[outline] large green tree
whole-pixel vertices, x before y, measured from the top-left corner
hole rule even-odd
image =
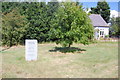
[[[18,8],[20,5],[20,3],[16,2],[2,2],[2,13],[6,14],[10,12],[15,8]]]
[[[109,22],[110,16],[110,9],[109,4],[105,1],[100,1],[97,3],[97,7],[92,7],[90,13],[95,14],[100,14],[106,22]]]
[[[73,44],[73,42],[79,42],[84,44],[88,44],[89,42],[93,37],[93,27],[92,27],[90,19],[89,20],[88,16],[83,10],[81,5],[79,6],[75,5],[77,4],[73,2],[67,2],[65,3],[61,3],[59,8],[55,15],[55,19],[54,17],[51,21],[51,28],[50,33],[52,38],[54,38],[57,44],[60,44],[65,47],[71,47],[69,46]]]
[[[4,16],[5,16],[12,12],[14,8],[17,8],[18,10],[19,15],[24,16],[25,20],[26,18],[27,27],[28,27],[25,31],[24,35],[21,41],[24,41],[26,39],[36,39],[40,42],[51,40],[49,37],[48,39],[49,35],[48,33],[50,29],[50,23],[51,19],[55,18],[54,17],[54,14],[59,6],[59,3],[57,2],[50,2],[47,4],[44,2],[20,2],[22,3],[18,2],[3,2],[2,5],[2,12]],[[11,17],[13,16],[9,17],[7,18],[9,19],[13,18]],[[7,24],[7,26],[6,27],[10,25],[11,24]],[[8,42],[6,39],[5,42]],[[23,26],[25,26],[24,24]]]
[[[39,42],[44,41],[45,41],[46,37],[46,35],[45,35],[47,31],[48,27],[47,29],[46,24],[47,26],[46,22],[46,18],[47,18],[46,14],[46,10],[47,10],[45,2],[39,2],[41,3],[36,2],[32,2],[28,4],[28,8],[26,10],[25,15],[27,19],[29,24],[29,28],[27,29],[27,33],[25,34],[27,39],[37,39]],[[24,5],[23,7],[25,7]]]
[[[47,12],[46,19],[47,17],[46,22],[47,25],[46,26],[48,29],[47,34],[46,32],[47,41],[51,41],[54,40],[50,37],[49,36],[49,32],[51,27],[50,24],[51,24],[50,21],[55,17],[54,13],[58,10],[59,6],[59,2],[56,1],[58,0],[51,0],[51,2],[48,2],[47,7]]]
[[[27,33],[25,35],[26,38],[31,39],[36,39],[40,42],[45,42],[49,40],[50,40],[48,32],[49,32],[50,28],[50,22],[53,17],[54,19],[54,11],[55,13],[59,5],[59,3],[57,2],[50,2],[47,4],[44,2],[32,2],[30,3],[24,3],[24,6],[23,3],[21,7],[20,10],[21,8],[21,13],[26,16],[27,19],[29,24],[29,28],[27,29]]]
[[[51,2],[50,1],[47,5],[45,2],[23,2],[19,3],[11,2],[3,2],[2,5],[2,10],[3,18],[2,16],[3,21],[2,40],[3,44],[6,44],[10,46],[17,44],[23,43],[25,39],[36,39],[40,42],[51,40],[52,41],[56,41],[56,43],[59,43],[65,46],[69,46],[74,42],[80,42],[84,44],[88,44],[93,35],[93,31],[92,26],[90,23],[90,21],[87,14],[83,11],[82,6],[77,3],[71,3],[69,2],[65,3]]]
[[[22,43],[23,43],[23,37],[26,31],[24,30],[27,29],[26,23],[27,24],[24,16],[20,16],[22,15],[20,14],[18,9],[14,9],[10,12],[5,14],[3,12],[2,17],[2,43],[5,45],[7,45],[11,47],[12,45],[16,45]]]

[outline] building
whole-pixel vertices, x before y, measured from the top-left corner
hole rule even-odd
[[[92,14],[88,17],[91,19],[92,23],[92,24],[94,27],[95,32],[94,35],[95,39],[98,39],[102,37],[103,38],[104,38],[109,35],[109,26],[106,22],[101,16],[102,15],[96,14]]]

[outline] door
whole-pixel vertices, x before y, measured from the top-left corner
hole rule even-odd
[[[100,30],[100,34],[99,32],[100,37],[104,38],[104,30]]]

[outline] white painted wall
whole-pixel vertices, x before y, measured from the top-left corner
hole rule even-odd
[[[109,27],[97,27],[93,28],[96,30],[97,28],[99,31],[99,33],[95,34],[96,35],[95,38],[98,34],[100,39],[101,36],[100,35],[100,31],[104,31],[104,35],[103,38],[107,35],[109,35]]]

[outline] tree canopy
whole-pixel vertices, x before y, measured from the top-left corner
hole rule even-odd
[[[3,24],[2,29],[2,43],[9,46],[15,45],[19,44],[24,43],[25,39],[37,39],[39,43],[40,42],[46,42],[50,41],[54,42],[61,44],[66,47],[71,45],[75,42],[79,42],[83,44],[88,44],[91,40],[93,36],[93,28],[91,24],[91,22],[87,14],[83,11],[82,6],[83,5],[78,5],[78,3],[72,2],[59,2],[55,1],[57,2],[48,2],[47,4],[44,2],[3,2],[2,5],[2,20]]]
[[[20,41],[23,41],[23,38],[26,31],[25,32],[26,26],[26,24],[24,16],[21,16],[18,9],[13,9],[10,13],[6,13],[6,14],[2,16],[2,43],[9,46],[15,45],[23,42]]]
[[[51,29],[50,33],[52,38],[57,39],[55,40],[57,44],[62,44],[62,46],[67,47],[71,47],[69,46],[73,44],[73,42],[79,42],[84,44],[88,44],[90,39],[92,39],[93,35],[93,28],[87,15],[82,9],[82,6],[81,5],[79,6],[76,5],[76,3],[66,2],[68,3],[61,3],[61,4],[58,10],[55,14],[55,18],[53,18],[53,20],[51,22]]]
[[[120,17],[118,17],[114,18],[116,17],[112,17],[110,21],[111,23],[110,32],[110,36],[119,36],[120,34]]]
[[[95,14],[100,14],[107,23],[109,22],[110,16],[110,9],[109,4],[105,1],[100,1],[97,3],[97,7],[92,7],[90,13]]]

